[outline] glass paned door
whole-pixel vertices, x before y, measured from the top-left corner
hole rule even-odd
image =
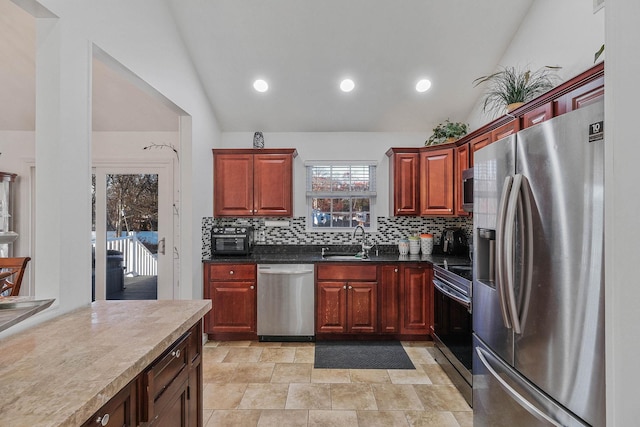
[[[162,171],[141,170],[117,170],[96,168],[93,180],[93,267],[94,274],[92,299],[141,299],[174,298],[171,283],[172,256],[166,252],[167,243],[172,233],[170,207],[162,190],[163,175]]]

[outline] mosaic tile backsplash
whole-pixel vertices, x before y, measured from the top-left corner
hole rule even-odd
[[[204,217],[202,223],[202,259],[211,259],[211,229],[215,226],[252,226],[255,231],[255,245],[329,245],[352,244],[353,232],[308,232],[306,228],[306,217],[286,218],[222,218]],[[448,228],[461,228],[465,233],[470,243],[472,239],[473,218],[423,217],[378,217],[377,231],[370,233],[371,241],[381,245],[395,245],[400,238],[409,236],[415,233],[430,233],[434,235],[434,244],[439,245],[443,229]],[[277,227],[265,226],[265,220],[288,221],[289,227]]]

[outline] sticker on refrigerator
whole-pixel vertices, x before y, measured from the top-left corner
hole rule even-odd
[[[589,125],[589,143],[601,140],[604,138],[604,122],[602,121],[598,121],[600,122],[596,122]]]

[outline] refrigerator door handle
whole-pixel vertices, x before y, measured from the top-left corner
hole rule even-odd
[[[513,182],[509,198],[504,227],[504,247],[505,271],[504,290],[506,301],[508,314],[509,314],[514,333],[521,334],[521,329],[520,320],[518,314],[515,291],[515,232],[517,212],[521,202],[521,192],[523,177],[521,174],[516,174],[513,179]]]
[[[510,396],[522,407],[533,415],[555,426],[561,427],[562,425],[558,421],[553,419],[541,410],[510,386],[494,368],[487,358],[494,358],[481,347],[476,347],[475,350],[480,361],[493,377]]]
[[[508,312],[505,288],[506,275],[504,270],[505,266],[504,249],[504,243],[505,223],[507,208],[513,182],[513,176],[505,177],[497,213],[496,242],[496,271],[497,269],[496,288],[498,293],[503,321],[506,328],[511,328],[511,320]]]
[[[520,330],[524,330],[527,317],[531,290],[532,286],[533,262],[533,244],[534,240],[533,231],[533,221],[532,196],[527,177],[523,176],[519,199],[518,214],[521,219],[520,224],[522,240],[522,256],[521,263],[522,267],[519,281],[520,285],[520,292],[518,296],[518,300],[517,315],[519,320]]]

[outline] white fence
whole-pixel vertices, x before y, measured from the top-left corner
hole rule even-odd
[[[117,250],[123,254],[124,270],[125,276],[132,277],[140,275],[157,275],[157,260],[156,255],[152,254],[138,239],[134,231],[125,237],[115,238],[107,238],[107,250]]]

